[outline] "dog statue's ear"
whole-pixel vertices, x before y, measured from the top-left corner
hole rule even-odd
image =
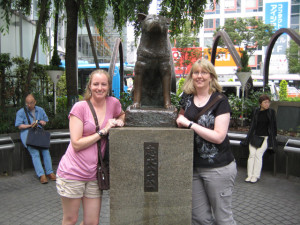
[[[140,22],[144,20],[147,16],[147,15],[142,13],[138,13],[138,22]]]

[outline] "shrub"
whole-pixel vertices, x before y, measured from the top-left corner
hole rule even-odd
[[[279,97],[281,101],[283,101],[287,99],[287,87],[288,83],[284,80],[283,79],[280,83]]]
[[[6,107],[5,112],[1,113],[0,116],[0,134],[4,134],[18,132],[18,128],[15,127],[15,124],[16,112],[19,110],[13,107]]]
[[[263,92],[256,92],[252,91],[249,93],[249,97],[244,99],[244,107],[242,111],[242,107],[243,103],[242,99],[234,95],[230,95],[228,98],[230,106],[232,111],[231,116],[231,126],[235,127],[240,125],[240,119],[244,119],[245,125],[249,124],[252,118],[253,110],[258,107],[259,107],[259,101],[258,103],[259,96],[263,94]],[[270,96],[272,95],[269,93],[264,93]],[[243,111],[243,117],[245,118],[242,118],[242,113]]]
[[[122,106],[123,111],[126,111],[127,107],[133,104],[131,103],[133,102],[131,94],[126,92],[122,92],[120,95],[120,102]]]
[[[179,97],[180,95],[183,91],[182,88],[185,81],[185,78],[180,78],[179,82],[178,83],[178,88],[176,93]]]
[[[176,93],[171,92],[171,104],[175,106],[176,107],[178,112],[179,112],[180,108],[179,102],[181,98],[180,99],[179,95],[175,94]]]

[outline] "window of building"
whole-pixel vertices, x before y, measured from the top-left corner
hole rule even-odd
[[[291,9],[291,13],[294,14],[299,14],[300,10],[300,4],[298,5],[292,5]]]
[[[299,24],[299,15],[292,15],[291,18],[291,24]]]
[[[226,0],[224,1],[225,5],[224,3],[225,7],[224,7],[225,9],[225,13],[237,13],[241,12],[241,0]]]
[[[291,19],[290,28],[298,31],[300,30],[299,24],[300,22],[300,0],[292,0],[291,7]]]
[[[211,33],[215,31],[217,27],[218,28],[220,25],[220,19],[216,18],[218,19],[208,19],[204,20],[204,32],[207,33]]]
[[[246,12],[259,12],[263,11],[263,0],[246,0]]]
[[[38,1],[37,0],[33,0],[32,5],[32,15],[30,16],[32,16],[31,20],[33,20],[37,21],[39,17],[38,16]]]
[[[218,4],[216,4],[215,0],[213,4],[209,3],[206,4],[205,14],[220,14],[220,5]]]
[[[248,63],[249,67],[254,68],[256,68],[257,64],[256,57],[255,55],[251,55],[249,58],[249,62]]]

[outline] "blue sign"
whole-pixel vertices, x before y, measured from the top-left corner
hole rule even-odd
[[[266,3],[265,6],[265,23],[268,24],[272,24],[276,30],[283,28],[288,28],[288,2],[276,2],[272,3]],[[273,48],[272,54],[285,54],[285,53],[287,46],[287,35],[285,34],[280,36],[278,40],[276,42],[274,47]]]
[[[277,2],[273,3],[266,3],[265,12],[265,23],[268,24],[273,24],[275,28],[275,30],[277,30],[281,28],[288,28],[288,2]]]

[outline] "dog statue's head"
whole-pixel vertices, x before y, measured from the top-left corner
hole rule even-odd
[[[140,13],[138,15],[138,21],[141,22],[142,32],[157,33],[166,33],[168,32],[168,28],[170,24],[170,19],[164,17],[159,15],[155,15],[153,14],[147,15]]]

